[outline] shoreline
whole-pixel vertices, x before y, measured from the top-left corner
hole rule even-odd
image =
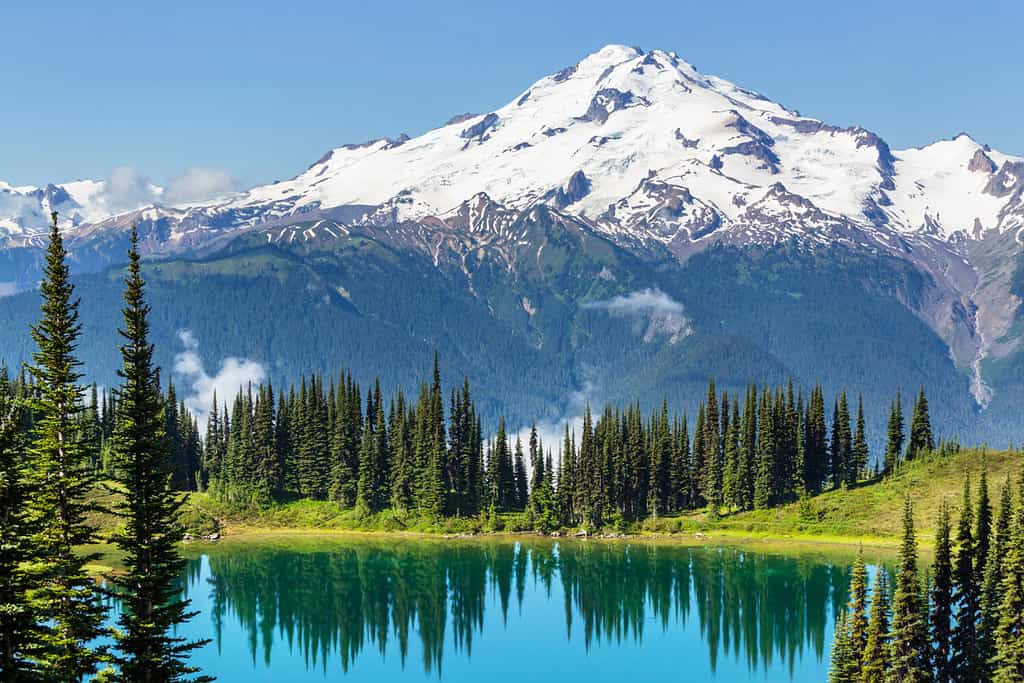
[[[851,552],[861,549],[885,554],[894,553],[898,550],[900,538],[806,534],[801,535],[739,532],[728,529],[712,530],[701,532],[568,535],[543,534],[536,532],[486,532],[466,534],[457,534],[417,531],[394,531],[307,527],[281,527],[250,525],[230,525],[221,530],[218,540],[198,539],[183,542],[183,548],[209,548],[221,545],[280,541],[345,540],[398,540],[444,542],[593,542],[606,544],[639,543],[687,547],[735,547],[764,549]],[[922,549],[927,550],[931,539],[919,538]]]
[[[594,543],[605,545],[645,544],[677,548],[728,548],[788,556],[824,556],[852,560],[862,551],[870,561],[883,561],[896,557],[901,539],[875,536],[848,536],[817,534],[779,534],[740,532],[728,529],[693,532],[662,533],[646,532],[636,534],[546,535],[536,532],[508,531],[455,534],[438,532],[370,530],[322,527],[287,527],[237,524],[224,526],[216,540],[196,538],[182,542],[179,547],[185,557],[194,557],[238,547],[262,545],[303,552],[329,549],[331,544],[357,542],[403,542],[433,544],[491,543]],[[90,545],[90,550],[99,553],[100,557],[89,565],[89,572],[98,577],[118,572],[120,552],[109,540]],[[932,538],[918,536],[919,550],[925,555],[932,553]]]

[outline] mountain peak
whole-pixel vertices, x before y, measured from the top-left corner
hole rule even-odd
[[[925,230],[945,237],[981,224],[986,230],[999,227],[1010,190],[986,190],[987,177],[999,168],[1022,161],[984,147],[965,134],[918,149],[892,153],[880,135],[858,127],[843,128],[803,116],[754,91],[699,71],[672,52],[610,43],[569,67],[540,79],[505,105],[489,112],[455,116],[444,125],[413,138],[403,136],[335,147],[296,178],[254,188],[225,201],[193,206],[187,213],[190,227],[230,230],[313,212],[356,206],[364,214],[405,221],[443,216],[480,194],[513,212],[544,203],[583,220],[615,239],[683,242],[711,234],[727,239],[732,228],[751,223],[748,207],[770,194],[794,208],[804,201],[824,213],[873,229],[882,227],[910,234]],[[72,207],[79,222],[96,222],[115,213],[99,191],[67,184],[39,193]],[[42,199],[17,187],[2,190],[33,210],[22,210],[16,221],[0,215],[0,225],[46,227]],[[162,209],[153,210],[173,222],[180,218]],[[1003,186],[1010,188],[1009,170]]]

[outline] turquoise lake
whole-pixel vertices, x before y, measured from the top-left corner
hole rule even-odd
[[[192,660],[221,681],[517,681],[825,681],[835,612],[846,601],[851,557],[791,556],[725,547],[683,547],[660,544],[563,541],[301,539],[287,542],[254,541],[191,546],[184,589],[198,614],[181,635],[212,639]]]

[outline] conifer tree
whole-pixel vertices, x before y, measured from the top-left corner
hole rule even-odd
[[[221,477],[221,469],[224,453],[223,443],[221,439],[222,429],[216,391],[214,389],[211,407],[207,421],[207,429],[204,452],[204,468],[206,475],[207,486],[216,489]]]
[[[556,496],[556,504],[559,516],[563,524],[570,525],[574,523],[576,518],[574,507],[575,473],[575,454],[568,423],[564,429],[563,443],[559,461],[559,471],[557,479]]]
[[[704,442],[705,461],[702,476],[702,493],[703,497],[713,511],[717,512],[722,502],[722,478],[724,459],[721,436],[718,403],[714,380],[713,377],[709,382],[705,412],[704,431],[701,437]],[[663,409],[667,414],[667,407],[663,402]]]
[[[1024,472],[1019,479],[1019,494],[1010,536],[1006,545],[1006,552],[1002,566],[1001,597],[998,622],[995,632],[995,655],[991,661],[995,683],[1016,683],[1024,680]]]
[[[975,540],[973,536],[973,512],[969,479],[965,478],[961,516],[958,524],[957,539],[958,548],[954,571],[954,589],[953,594],[956,623],[952,638],[952,667],[955,679],[963,681],[979,679],[980,665],[977,633],[979,602],[979,583],[974,574]]]
[[[330,464],[331,482],[328,493],[329,497],[344,507],[349,507],[355,504],[357,490],[362,421],[361,408],[361,391],[349,377],[341,376],[339,382],[335,420],[330,442]],[[403,479],[397,486],[401,494],[396,502],[396,507],[405,508],[409,503],[411,483],[404,478],[412,476],[411,465],[407,460],[407,452],[400,450],[401,459],[395,463]],[[279,435],[279,447],[288,441],[288,435]],[[285,418],[279,413],[279,424]],[[399,393],[399,402],[404,398]]]
[[[1000,500],[999,511],[993,531],[985,571],[980,602],[981,608],[981,622],[979,626],[979,657],[982,663],[982,674],[986,679],[992,676],[992,661],[996,653],[996,631],[998,626],[1000,605],[1002,596],[1001,587],[1006,552],[1011,540],[1013,508],[1010,484],[1008,480],[1000,487]]]
[[[728,428],[725,440],[725,457],[726,469],[723,481],[723,498],[727,506],[741,508],[740,492],[742,488],[740,481],[742,471],[741,466],[742,458],[740,443],[741,425],[739,409],[739,401],[734,397],[732,404],[732,414],[728,424]]]
[[[743,510],[754,509],[754,484],[758,459],[757,436],[757,410],[756,401],[757,393],[756,386],[751,385],[747,387],[744,403],[744,414],[740,448],[741,452],[737,487],[739,507]]]
[[[909,437],[907,444],[906,459],[909,460],[915,457],[922,451],[930,451],[934,449],[934,440],[931,428],[928,403],[922,386],[914,406],[911,423]]]
[[[281,488],[281,466],[278,447],[276,441],[274,391],[269,382],[266,387],[260,386],[254,410],[253,423],[253,459],[251,477],[251,488],[253,496],[259,501],[265,503],[269,502]]]
[[[951,623],[953,612],[953,574],[950,535],[950,518],[948,505],[944,500],[940,507],[935,544],[935,554],[931,592],[931,613],[930,618],[932,641],[932,660],[936,682],[948,683],[953,680],[954,664],[951,660]]]
[[[501,510],[512,510],[516,504],[516,492],[512,458],[510,451],[504,418],[500,418],[499,422],[494,449],[491,454],[491,486],[493,493],[495,505]]]
[[[904,426],[901,393],[898,389],[896,398],[891,406],[887,430],[887,445],[884,460],[884,472],[888,474],[894,471],[899,463],[904,443]]]
[[[758,509],[765,509],[771,504],[772,476],[774,467],[775,451],[775,439],[774,420],[769,392],[765,388],[760,403],[758,423],[759,427],[756,467],[753,489],[753,508]]]
[[[703,493],[704,489],[703,478],[707,459],[706,440],[704,436],[706,431],[705,422],[705,406],[702,401],[699,405],[694,430],[691,468],[692,476],[690,502],[691,507],[696,508],[703,506],[706,502]],[[651,486],[652,492],[656,484],[657,478],[652,455]]]
[[[6,679],[14,682],[33,680],[38,672],[32,660],[36,655],[40,633],[35,613],[29,601],[29,594],[35,582],[27,569],[27,563],[35,559],[29,539],[36,527],[27,514],[32,491],[27,487],[24,457],[24,445],[20,412],[10,385],[6,366],[0,370],[0,670]]]
[[[880,568],[877,573],[872,596],[867,640],[862,661],[862,680],[866,683],[883,683],[890,665],[890,642],[889,638],[890,612],[887,576],[884,570]]]
[[[96,559],[94,554],[75,551],[95,541],[96,529],[87,516],[96,507],[87,500],[96,483],[96,471],[90,468],[87,449],[83,443],[79,417],[81,409],[80,363],[75,354],[80,334],[78,306],[66,261],[67,254],[57,224],[57,213],[53,212],[41,291],[43,299],[41,320],[31,330],[37,347],[31,372],[36,385],[32,406],[39,416],[29,459],[33,486],[30,515],[42,525],[31,541],[42,561],[37,568],[44,581],[32,591],[31,600],[48,626],[42,635],[38,661],[48,679],[74,682],[96,672],[99,663],[105,658],[105,648],[91,646],[103,633],[104,610],[95,583],[85,570],[86,564]]]
[[[850,623],[849,616],[846,612],[840,612],[837,616],[835,621],[833,645],[828,674],[828,683],[854,683],[855,679],[851,674],[851,664],[855,665],[856,660],[852,656]]]
[[[515,445],[513,464],[515,499],[515,503],[514,507],[519,510],[525,509],[528,498],[528,482],[521,440],[517,434]]]
[[[850,484],[855,484],[861,477],[866,477],[870,455],[866,434],[866,427],[863,406],[863,399],[861,395],[858,400],[856,423],[856,428],[853,439],[851,467],[848,480]]]
[[[854,564],[851,575],[850,594],[850,600],[848,606],[848,622],[849,632],[847,648],[848,662],[854,672],[859,671],[859,664],[863,659],[867,647],[869,626],[868,619],[868,605],[867,601],[868,581],[866,567],[861,550]]]
[[[691,490],[690,445],[687,420],[685,412],[679,421],[673,452],[672,475],[671,479],[676,509],[687,509],[691,506],[690,494]],[[627,441],[627,452],[633,456],[632,465],[631,489],[637,497],[642,496],[647,484],[646,454],[643,450],[642,429],[638,411],[634,411]],[[632,505],[630,518],[636,518],[642,515],[643,511]]]
[[[124,328],[119,331],[123,339],[119,410],[111,442],[124,499],[114,509],[125,521],[125,531],[114,538],[125,557],[125,572],[111,577],[123,604],[116,639],[118,679],[131,683],[178,682],[199,671],[187,664],[187,654],[203,644],[175,636],[175,630],[194,615],[187,612],[188,601],[180,598],[175,584],[186,563],[177,550],[184,533],[178,518],[183,498],[171,489],[172,473],[157,370],[153,364],[153,347],[149,342],[149,306],[145,303],[136,233],[133,228],[123,308]],[[193,680],[210,681],[209,676]]]
[[[917,543],[914,530],[913,505],[908,495],[904,502],[903,535],[899,556],[891,629],[891,655],[890,667],[886,673],[886,679],[895,683],[916,683],[930,680],[930,670],[927,664],[928,637],[926,624],[922,618],[922,610],[920,602],[920,581],[917,568]]]
[[[532,491],[538,489],[545,477],[544,458],[543,450],[541,446],[535,423],[533,423],[530,430],[528,447],[529,449],[529,460],[531,469],[529,490]]]
[[[845,483],[849,483],[851,478],[852,442],[849,413],[845,389],[843,390],[834,407],[830,451],[832,466],[832,478],[833,486],[838,487]]]
[[[808,472],[807,464],[805,411],[802,388],[798,395],[795,419],[793,426],[796,449],[792,484],[793,490],[797,498],[803,498],[809,495],[808,480],[807,482]]]
[[[989,552],[992,530],[992,510],[988,487],[986,468],[983,463],[982,471],[980,476],[976,516],[976,526],[974,534],[975,543],[974,554],[974,575],[979,584],[983,584]]]
[[[822,389],[819,384],[813,390],[808,404],[805,431],[805,481],[809,492],[813,495],[819,493],[822,489],[828,473],[827,464],[828,460],[825,418],[825,403]]]

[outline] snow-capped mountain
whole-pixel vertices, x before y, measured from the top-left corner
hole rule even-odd
[[[142,228],[149,254],[185,254],[222,245],[239,233],[265,230],[267,242],[345,238],[352,230],[371,229],[377,238],[426,252],[438,261],[446,250],[459,258],[479,244],[495,244],[519,216],[539,205],[640,255],[669,254],[682,261],[713,244],[762,247],[793,242],[810,249],[838,244],[907,261],[933,281],[927,299],[906,304],[942,337],[959,367],[975,369],[978,401],[985,401],[979,366],[1010,327],[1019,306],[1006,265],[1024,242],[1024,159],[995,151],[964,134],[917,149],[894,150],[877,134],[859,127],[842,128],[808,117],[722,79],[702,74],[674,53],[611,44],[570,67],[539,80],[496,111],[454,117],[447,124],[416,137],[403,136],[334,148],[296,177],[195,206],[112,207],[104,199],[103,184],[87,181],[36,188],[15,188],[0,183],[0,243],[9,248],[36,246],[51,209],[60,211],[71,250],[87,253],[92,267],[120,257],[124,233],[133,222]],[[9,291],[34,280],[32,268],[19,262],[23,272],[1,277]],[[511,250],[496,250],[511,263]],[[995,269],[1002,277],[979,276]]]
[[[807,117],[724,80],[704,75],[673,53],[610,45],[568,68],[535,83],[498,110],[480,115],[454,117],[448,124],[412,139],[405,136],[334,148],[293,180],[257,187],[219,203],[133,213],[106,225],[165,217],[188,228],[219,230],[253,225],[299,212],[354,205],[388,208],[395,221],[443,215],[479,193],[516,210],[541,201],[585,220],[602,232],[670,244],[701,239],[713,233],[734,230],[749,239],[751,231],[792,236],[792,226],[781,214],[816,212],[818,224],[840,217],[867,229],[884,227],[903,235],[926,233],[948,239],[958,233],[976,239],[989,230],[1021,229],[1024,159],[997,152],[963,134],[922,148],[893,152],[880,136],[860,128],[839,128]],[[62,210],[63,224],[75,232],[114,213],[103,201],[102,183],[82,181],[43,188],[14,188],[0,183],[4,212],[0,224],[10,238],[45,228],[49,209]]]

